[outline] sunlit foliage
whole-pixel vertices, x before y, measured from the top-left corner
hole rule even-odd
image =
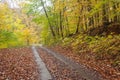
[[[12,10],[8,8],[8,6],[2,3],[0,5],[0,12],[1,10],[0,15],[0,48],[14,47],[15,46],[29,45],[37,42],[38,38],[36,34],[35,28],[31,27],[30,25],[26,26],[26,23],[23,23],[23,18],[26,16],[22,16],[22,19],[20,16],[16,11],[17,10]]]

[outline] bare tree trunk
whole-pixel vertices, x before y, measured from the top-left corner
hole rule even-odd
[[[63,39],[63,30],[62,25],[63,27],[62,22],[62,13],[61,10],[59,16],[60,14],[60,30],[61,36]]]
[[[41,0],[41,3],[45,13],[46,17],[48,21],[49,27],[50,25],[50,29],[51,31],[53,36],[55,37],[56,36],[51,24],[49,18],[48,14],[45,8],[43,0]]]
[[[78,19],[76,31],[75,33],[79,33],[79,29],[80,23],[80,17],[79,15]]]

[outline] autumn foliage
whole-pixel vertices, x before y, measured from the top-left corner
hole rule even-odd
[[[0,48],[4,48],[18,46],[29,45],[35,43],[38,37],[37,37],[36,33],[35,28],[30,26],[31,25],[26,25],[26,23],[28,22],[25,21],[27,21],[30,22],[28,18],[25,20],[24,21],[25,15],[22,16],[22,14],[20,15],[17,14],[16,10],[13,10],[9,9],[7,5],[2,3],[0,3],[0,12],[1,10],[0,15]],[[25,24],[22,22],[26,22]]]

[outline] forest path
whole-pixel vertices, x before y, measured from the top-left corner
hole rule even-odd
[[[43,59],[39,60],[36,60],[36,62],[40,65],[38,66],[41,67],[42,67],[44,68],[43,69],[45,68],[45,64],[46,65],[49,71],[50,71],[53,78],[52,80],[62,80],[60,79],[64,80],[68,79],[72,80],[70,79],[75,80],[104,80],[99,73],[91,69],[88,69],[84,66],[75,62],[72,60],[71,60],[60,54],[52,51],[44,47],[40,46],[38,48],[37,46],[37,51],[35,47],[32,47],[34,54],[35,55],[36,53],[36,59],[40,56]],[[69,72],[65,73],[64,74],[64,70],[70,70]],[[43,72],[43,76],[44,74],[44,70],[41,69],[40,67],[40,70],[43,70],[40,72]],[[48,78],[52,78],[48,75],[48,76],[46,75]],[[42,65],[40,64],[44,64],[44,67],[42,66],[39,66]],[[71,75],[74,77],[70,78],[70,76]],[[65,76],[63,78],[63,75],[67,75]],[[50,80],[48,79],[43,79],[46,80]]]

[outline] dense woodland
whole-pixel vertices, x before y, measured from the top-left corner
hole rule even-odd
[[[58,43],[58,41],[77,34],[86,34],[91,36],[102,35],[107,35],[113,33],[119,34],[120,33],[118,29],[119,29],[120,17],[120,2],[117,0],[50,0],[50,5],[46,5],[48,4],[44,1],[42,0],[32,0],[33,4],[31,4],[29,5],[30,9],[28,12],[29,14],[34,13],[34,14],[36,18],[32,19],[37,23],[39,24],[43,23],[44,26],[48,26],[47,27],[43,27],[43,35],[47,35],[45,38],[45,36],[43,37],[45,42],[43,43],[48,44],[50,44],[49,40],[52,39],[53,39],[53,43],[54,43],[56,39]],[[38,10],[41,5],[42,9],[40,10]],[[116,26],[115,27],[113,30],[112,26]],[[111,27],[109,28],[107,27],[111,25]],[[47,28],[49,29],[46,29]],[[46,31],[47,30],[49,31]]]
[[[12,47],[22,46],[34,44],[55,45],[59,45],[67,47],[71,47],[76,53],[80,54],[88,52],[96,53],[96,59],[108,59],[113,60],[113,65],[119,67],[120,69],[120,0],[25,0],[29,2],[23,2],[19,3],[20,9],[10,9],[9,6],[8,7],[6,3],[0,3],[0,46],[1,48]]]

